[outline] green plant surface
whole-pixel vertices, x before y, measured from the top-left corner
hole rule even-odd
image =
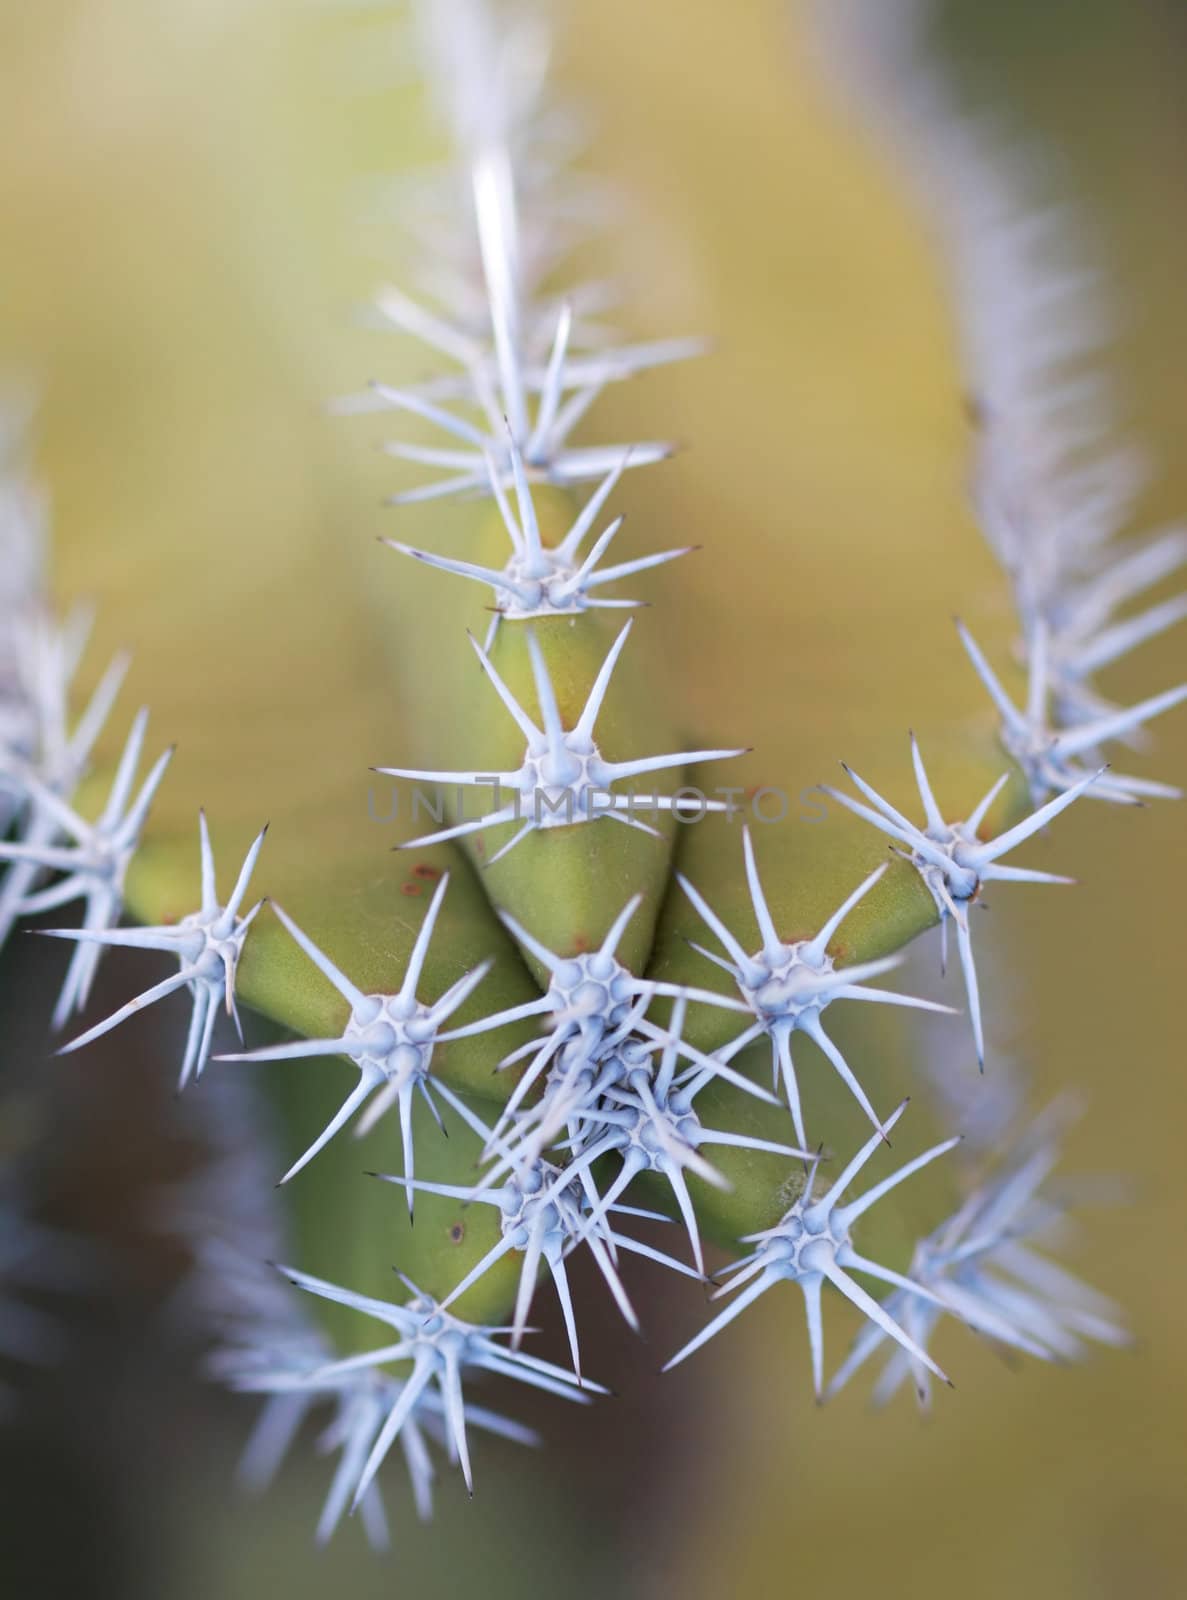
[[[804,59],[763,60],[765,23],[736,18],[752,70],[720,86],[729,103],[700,123],[691,84],[672,78],[658,99],[637,91],[604,135],[608,167],[645,148],[624,186],[644,216],[626,238],[638,315],[665,332],[677,314],[715,337],[715,354],[606,397],[601,428],[690,434],[698,448],[621,486],[631,521],[624,554],[691,541],[706,549],[639,584],[648,600],[616,677],[598,740],[610,758],[695,743],[754,745],[753,756],[695,780],[777,789],[788,797],[788,821],[755,830],[764,880],[784,936],[808,934],[886,854],[876,835],[832,807],[823,822],[794,815],[842,756],[904,803],[909,795],[908,724],[919,730],[939,796],[958,815],[1004,770],[990,711],[956,641],[950,613],[959,606],[1008,681],[1012,626],[1006,589],[962,511],[956,465],[963,452],[949,332],[933,266],[903,213],[902,194],[827,107]],[[102,400],[104,360],[76,372],[69,397],[51,396],[48,461],[64,508],[56,557],[60,591],[98,599],[102,642],[121,635],[137,648],[129,697],[152,702],[154,738],[180,745],[129,884],[130,912],[147,921],[180,915],[194,903],[197,808],[208,808],[224,880],[262,820],[272,824],[256,887],[282,903],[361,987],[395,989],[426,902],[417,865],[454,873],[424,983],[429,999],[480,958],[497,962],[464,1015],[514,1004],[534,992],[529,973],[493,913],[500,904],[562,955],[594,944],[632,891],[645,897],[623,953],[635,968],[704,985],[722,980],[684,941],[698,927],[670,876],[670,845],[604,822],[531,838],[487,873],[491,839],[408,857],[388,848],[413,832],[406,810],[390,827],[370,821],[368,791],[385,803],[371,765],[515,765],[522,746],[463,637],[490,621],[478,591],[378,548],[370,533],[489,560],[504,544],[488,506],[376,508],[404,479],[367,446],[399,426],[326,421],[318,411],[344,358],[310,342],[282,362],[276,344],[293,319],[236,299],[212,268],[223,245],[219,207],[212,201],[191,253],[158,285],[151,265],[170,244],[154,240],[142,270],[158,291],[124,360],[144,362],[163,385],[152,401],[129,399],[78,449],[79,424]],[[344,1008],[266,912],[253,930],[241,970],[241,1000],[297,1033],[323,1034],[342,1022]],[[898,948],[934,921],[934,907],[911,869],[899,863],[840,933],[836,954],[848,961]],[[678,863],[742,937],[752,938],[736,822],[713,819],[673,830]],[[728,1200],[700,1197],[707,1230],[724,1239],[769,1221],[788,1173],[786,1162],[722,1161],[736,1185]],[[615,630],[599,618],[539,628],[566,717],[580,705]],[[428,145],[419,95],[399,93],[355,160],[374,169],[414,163]],[[507,1089],[490,1071],[528,1029],[459,1042],[435,1064],[444,1079],[483,1098]],[[606,38],[584,18],[573,52],[595,106],[605,102],[612,73]],[[387,380],[414,374],[424,355],[372,337],[366,360]],[[531,702],[521,631],[503,624],[493,659]],[[713,1111],[785,1139],[787,1116],[713,1095]],[[803,1043],[813,1124],[845,1094]],[[336,1189],[324,1155],[301,1178],[344,1220],[359,1202]],[[312,1062],[287,1071],[280,1096],[302,1107],[332,1067]],[[732,1032],[731,1020],[694,1007],[693,1038],[714,1045]],[[284,237],[264,227],[248,236],[260,282]],[[337,289],[348,274],[341,258],[311,249],[310,266]],[[994,827],[1020,814],[1021,789],[1012,785],[993,816]],[[137,485],[129,493],[117,462],[137,437]],[[554,536],[570,514],[558,496],[545,517]],[[393,251],[383,269],[398,282],[412,263]],[[312,230],[315,206],[289,222]],[[747,1057],[765,1079],[762,1048]]]

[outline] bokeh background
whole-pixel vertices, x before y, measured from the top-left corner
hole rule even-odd
[[[922,1596],[1180,1596],[1187,1587],[1187,1313],[1180,900],[1187,873],[1183,812],[1170,804],[1118,819],[1081,806],[1062,823],[1061,857],[1084,881],[1075,892],[998,897],[991,916],[1001,982],[996,1030],[1021,1059],[1036,1107],[1069,1082],[1085,1090],[1088,1111],[1069,1141],[1068,1170],[1129,1179],[1128,1203],[1085,1210],[1074,1266],[1128,1309],[1137,1343],[1072,1370],[1008,1366],[955,1330],[941,1352],[960,1378],[927,1421],[905,1400],[875,1415],[857,1388],[821,1411],[811,1404],[802,1318],[791,1297],[772,1296],[700,1360],[659,1383],[654,1369],[699,1310],[652,1301],[647,1345],[629,1341],[591,1290],[589,1365],[618,1389],[616,1401],[575,1418],[541,1407],[545,1452],[483,1451],[474,1502],[446,1476],[433,1525],[419,1528],[392,1474],[395,1553],[377,1561],[350,1525],[321,1553],[310,1538],[328,1472],[307,1441],[266,1499],[242,1501],[231,1480],[252,1409],[197,1379],[198,1347],[169,1308],[182,1261],[154,1223],[159,1188],[192,1160],[191,1134],[169,1090],[169,1024],[86,1058],[52,1061],[43,1030],[55,978],[29,940],[16,939],[0,965],[1,1071],[44,1134],[40,1172],[47,1216],[90,1240],[63,1364],[34,1378],[0,1434],[0,1579],[11,1594],[221,1600],[267,1592],[502,1596],[553,1586],[576,1597],[906,1593]],[[156,531],[159,582],[183,584],[214,526],[276,541],[316,523],[346,568],[369,556],[390,474],[359,432],[325,418],[324,399],[373,375],[378,337],[353,310],[391,269],[375,199],[408,70],[397,29],[364,8],[259,0],[6,0],[0,7],[0,361],[42,385],[44,468],[73,593],[94,584],[128,532]],[[688,455],[625,491],[633,521],[718,541],[715,563],[745,562],[760,528],[811,548],[835,535],[862,545],[905,618],[896,650],[921,678],[946,619],[907,611],[943,592],[895,561],[896,536],[921,521],[982,572],[963,490],[967,444],[951,305],[917,200],[891,149],[835,82],[807,4],[574,0],[561,8],[561,75],[597,121],[589,164],[619,187],[624,211],[605,255],[626,281],[627,319],[640,334],[708,330],[714,353],[607,402],[608,437],[641,426],[688,440]],[[1108,364],[1158,468],[1141,511],[1151,526],[1187,509],[1187,196],[1187,15],[1177,0],[940,0],[933,48],[959,93],[1055,155],[1065,193],[1086,220],[1123,316]],[[690,683],[747,620],[714,617],[715,566],[692,579],[702,610],[672,646],[671,675]],[[1135,698],[1184,676],[1184,639],[1172,634],[1116,674],[1117,695]],[[879,674],[843,622],[814,636],[804,666]],[[1157,730],[1158,776],[1187,783],[1187,730],[1181,716]],[[110,611],[103,627],[153,648],[168,620]],[[830,1306],[829,1357],[840,1355],[854,1322]],[[277,672],[317,640],[271,640]],[[715,670],[704,693],[725,705],[730,682]],[[94,1003],[125,998],[126,966]],[[847,595],[828,593],[820,613],[843,617]]]

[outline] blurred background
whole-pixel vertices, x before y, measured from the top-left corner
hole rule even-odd
[[[33,1179],[44,1217],[80,1241],[74,1292],[50,1299],[69,1339],[59,1364],[28,1376],[0,1425],[0,1578],[6,1593],[184,1600],[275,1592],[508,1596],[548,1584],[576,1597],[897,1592],[919,1595],[1181,1596],[1187,1588],[1187,1292],[1181,1248],[1187,1211],[1178,906],[1187,867],[1182,809],[1160,804],[1136,819],[1069,813],[1060,844],[1082,888],[994,900],[998,1031],[1018,1057],[1036,1108],[1069,1083],[1088,1097],[1065,1170],[1129,1178],[1129,1203],[1085,1210],[1072,1267],[1127,1308],[1137,1343],[1070,1369],[1008,1365],[956,1329],[939,1350],[960,1384],[923,1420],[905,1395],[879,1415],[857,1385],[821,1411],[812,1404],[799,1303],[773,1294],[699,1361],[657,1383],[656,1368],[700,1310],[640,1292],[649,1342],[631,1341],[585,1281],[590,1366],[618,1398],[577,1417],[529,1406],[547,1441],[540,1454],[484,1447],[474,1502],[447,1473],[433,1524],[420,1527],[393,1472],[394,1553],[379,1560],[349,1523],[324,1552],[311,1540],[329,1469],[306,1438],[268,1496],[245,1500],[232,1481],[253,1408],[199,1379],[200,1349],[174,1305],[184,1260],[159,1227],[160,1189],[194,1161],[193,1131],[170,1089],[171,1025],[58,1062],[43,1031],[56,979],[31,940],[14,939],[0,964],[1,1065],[12,1125],[40,1132]],[[354,310],[392,269],[374,201],[410,66],[380,8],[258,0],[3,0],[0,4],[0,367],[40,385],[42,450],[67,596],[92,588],[123,539],[153,535],[161,583],[179,583],[212,527],[279,539],[313,519],[350,566],[367,558],[389,472],[359,433],[325,417],[325,399],[372,376],[382,357]],[[589,162],[623,197],[607,258],[626,281],[626,319],[641,336],[706,330],[713,354],[610,399],[603,414],[612,437],[639,425],[690,441],[689,455],[625,492],[631,509],[746,552],[749,530],[777,520],[797,540],[843,525],[893,553],[896,519],[922,518],[977,568],[978,534],[963,500],[967,450],[952,308],[918,197],[877,117],[864,117],[809,4],[575,0],[557,7],[561,79],[595,119]],[[1187,14],[1178,0],[937,0],[932,47],[956,94],[1048,153],[1110,279],[1122,326],[1105,359],[1124,396],[1127,426],[1156,463],[1141,522],[1152,527],[1187,510],[1187,194]],[[1117,697],[1135,699],[1185,676],[1183,635],[1169,634],[1116,674]],[[1187,784],[1187,731],[1182,716],[1157,729],[1158,777]],[[138,640],[169,623],[138,612],[102,626]],[[127,998],[128,967],[105,975],[93,1014]],[[831,1306],[829,1361],[843,1352],[855,1321]],[[693,634],[675,644],[674,675],[697,659]],[[694,580],[712,606],[713,567]]]

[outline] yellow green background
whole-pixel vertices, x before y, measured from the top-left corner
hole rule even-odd
[[[264,1503],[236,1504],[228,1477],[247,1411],[162,1383],[120,1388],[122,1405],[163,1410],[136,1433],[151,1462],[111,1450],[112,1545],[124,1565],[91,1570],[95,1593],[230,1598],[263,1592],[502,1596],[550,1586],[576,1596],[1182,1594],[1187,1368],[1179,903],[1187,859],[1181,810],[1168,804],[1134,815],[1081,806],[1062,823],[1050,864],[1081,877],[1078,889],[997,895],[989,918],[1004,982],[990,1016],[1031,1073],[1036,1106],[1069,1083],[1087,1091],[1088,1113],[1070,1141],[1069,1170],[1130,1175],[1130,1204],[1085,1211],[1072,1265],[1128,1308],[1137,1344],[1072,1370],[1005,1366],[956,1330],[940,1350],[959,1385],[924,1422],[905,1399],[878,1417],[857,1389],[820,1412],[811,1403],[802,1320],[795,1294],[774,1295],[701,1358],[659,1383],[654,1369],[701,1313],[694,1293],[649,1306],[650,1344],[629,1344],[586,1282],[592,1336],[621,1394],[596,1415],[533,1411],[549,1440],[538,1459],[497,1448],[479,1454],[474,1504],[447,1478],[434,1526],[417,1530],[396,1468],[387,1474],[397,1553],[378,1565],[351,1526],[315,1558],[309,1535],[328,1469],[308,1448]],[[372,536],[397,531],[378,503],[395,473],[372,447],[384,429],[326,420],[323,399],[383,372],[394,338],[355,326],[353,307],[390,273],[391,229],[359,221],[400,124],[400,39],[347,8],[244,0],[9,0],[0,10],[0,351],[45,383],[43,456],[70,591],[101,595],[100,642],[136,646],[136,690],[182,723],[186,793],[209,780],[254,800],[253,782],[311,787],[354,784],[387,750],[358,750],[358,728],[382,729],[391,692],[382,635],[396,587],[417,581]],[[967,436],[951,306],[910,186],[820,70],[806,4],[577,0],[564,8],[560,76],[597,120],[589,165],[620,186],[624,216],[601,254],[625,280],[626,321],[640,337],[704,330],[714,349],[703,362],[644,379],[601,402],[588,437],[674,436],[688,451],[622,488],[634,549],[703,542],[704,552],[646,586],[667,615],[657,682],[708,731],[779,729],[892,772],[920,700],[938,725],[981,713],[951,631],[953,609],[1005,631],[1007,594],[966,509]],[[1160,469],[1142,510],[1153,524],[1187,505],[1183,430],[1187,21],[1172,0],[953,4],[944,8],[941,44],[970,101],[990,97],[1027,136],[1055,143],[1126,313],[1111,367]],[[231,527],[260,554],[247,592],[232,587],[212,628],[177,598],[210,587],[210,552]],[[1115,674],[1117,695],[1137,698],[1183,676],[1183,639],[1170,636]],[[352,700],[351,719],[316,697],[279,742],[271,718],[319,657]],[[248,715],[206,716],[223,629],[251,686]],[[1157,775],[1187,782],[1187,732],[1173,719],[1158,731]],[[101,1405],[71,1420],[95,1437],[82,1458],[101,1471],[104,1425],[126,1442],[128,1428]],[[120,608],[120,591],[151,592],[150,578],[171,596],[162,610]],[[855,1319],[829,1305],[829,1359],[843,1353]],[[363,594],[374,611],[375,641],[342,621]],[[96,1491],[70,1478],[62,1494],[66,1526]],[[45,1521],[45,1570],[56,1571],[54,1523]],[[952,1070],[972,1067],[958,1040]]]

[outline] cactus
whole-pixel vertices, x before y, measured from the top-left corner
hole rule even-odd
[[[191,619],[230,588],[245,598],[217,629],[176,618],[190,683],[172,746],[145,765],[148,710],[122,729],[120,656],[86,699],[72,692],[85,630],[55,617],[40,588],[38,506],[13,463],[2,535],[15,552],[0,605],[1,937],[18,919],[82,904],[82,927],[39,930],[74,946],[54,1025],[84,1013],[100,956],[131,945],[174,963],[147,991],[62,1039],[70,1053],[184,989],[191,1004],[179,1083],[202,1101],[220,1160],[178,1208],[195,1256],[192,1296],[219,1339],[210,1368],[233,1389],[267,1398],[243,1473],[266,1482],[307,1411],[333,1408],[328,1441],[339,1455],[317,1537],[356,1507],[374,1544],[388,1541],[379,1474],[398,1443],[423,1515],[438,1449],[472,1482],[471,1444],[483,1430],[529,1444],[506,1381],[488,1410],[489,1375],[588,1405],[603,1391],[585,1372],[566,1261],[586,1247],[627,1325],[640,1324],[619,1267],[625,1253],[730,1297],[668,1366],[691,1354],[784,1278],[804,1293],[815,1393],[832,1393],[882,1353],[881,1398],[908,1379],[928,1402],[934,1330],[948,1316],[1006,1347],[1046,1360],[1125,1338],[1117,1312],[1038,1250],[1059,1205],[1042,1188],[1058,1156],[1058,1119],[1041,1119],[976,1176],[952,1161],[927,1236],[866,1235],[865,1213],[959,1143],[949,1130],[927,1148],[917,1114],[879,1104],[884,1027],[833,1027],[833,1016],[952,1009],[879,983],[929,928],[955,932],[973,1051],[952,1019],[952,1072],[991,1072],[972,932],[984,884],[1068,881],[1006,858],[1083,798],[1128,805],[1175,791],[1112,771],[1110,747],[1187,698],[1187,685],[1117,708],[1095,686],[1097,672],[1187,614],[1181,599],[1131,614],[1127,606],[1187,557],[1181,534],[1161,534],[1136,550],[1117,535],[1130,490],[1126,462],[1084,425],[1070,379],[1089,353],[1078,289],[1031,255],[1033,196],[995,189],[987,212],[966,203],[962,163],[985,169],[983,144],[913,53],[910,6],[885,6],[880,62],[895,56],[908,146],[913,116],[949,132],[935,183],[955,253],[978,415],[977,506],[1013,608],[968,596],[976,625],[953,627],[933,704],[869,709],[865,683],[780,680],[773,628],[736,664],[732,717],[661,692],[655,665],[691,546],[666,537],[609,565],[620,482],[667,457],[667,444],[586,445],[572,442],[603,389],[699,353],[695,339],[618,343],[599,323],[597,284],[555,285],[573,226],[587,221],[553,112],[540,17],[486,0],[423,0],[407,23],[429,93],[409,152],[446,137],[452,158],[430,185],[408,173],[409,261],[432,294],[389,288],[377,303],[414,369],[413,343],[445,364],[433,378],[377,382],[334,408],[408,426],[389,453],[426,474],[393,498],[419,542],[393,538],[364,581],[297,601],[322,668],[313,730],[353,773],[310,756],[282,663],[220,647],[280,578],[298,594],[317,542],[245,553],[235,534],[218,534],[186,600]],[[227,765],[210,794],[185,769],[186,736],[240,711],[250,720],[252,762],[275,777],[266,842],[252,786]],[[545,1276],[560,1304],[572,1364],[561,1368],[526,1349],[530,1308]],[[850,1356],[826,1383],[822,1307],[826,1279],[865,1319]],[[398,783],[393,852],[360,826],[368,766]],[[827,827],[765,826],[807,780],[827,809]],[[634,625],[602,614],[641,605],[623,585],[649,571],[656,605]],[[850,791],[827,784],[826,751],[846,740]],[[638,1219],[674,1222],[667,1251],[633,1235]],[[1048,340],[1031,336],[1054,294],[1063,317]],[[720,1284],[706,1268],[706,1239],[731,1255]],[[336,597],[381,627],[324,617]],[[240,697],[242,668],[282,681]],[[216,1042],[220,1016],[240,1029],[240,1050]],[[821,572],[843,572],[845,552],[812,554]],[[239,868],[222,901],[215,855]],[[212,1239],[212,1211],[233,1227],[233,1245]]]

